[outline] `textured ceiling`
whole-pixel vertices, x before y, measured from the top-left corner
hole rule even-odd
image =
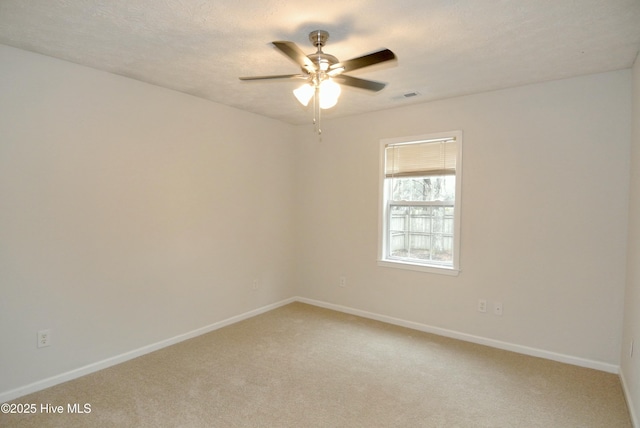
[[[328,30],[331,36],[324,50],[343,61],[384,47],[396,52],[398,60],[348,73],[355,76],[389,83],[384,90],[376,94],[353,88],[345,88],[337,106],[326,112],[326,116],[337,117],[432,100],[537,82],[631,67],[640,47],[640,0],[326,0],[318,3],[291,0],[0,0],[0,43],[36,52],[140,80],[292,123],[307,123],[312,113],[298,104],[291,92],[300,81],[274,81],[240,82],[238,76],[298,73],[299,68],[269,43],[275,40],[293,41],[308,54],[314,51],[308,40],[308,32],[318,29]],[[404,98],[403,93],[420,92],[419,96]]]

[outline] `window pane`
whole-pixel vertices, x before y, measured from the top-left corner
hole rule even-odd
[[[453,235],[454,225],[453,206],[414,206],[395,204],[390,205],[389,230],[389,257],[420,261],[430,261],[449,266],[453,264]]]
[[[449,175],[444,176],[413,177],[407,178],[389,178],[385,180],[391,180],[391,199],[397,201],[451,201],[455,200],[455,176]]]

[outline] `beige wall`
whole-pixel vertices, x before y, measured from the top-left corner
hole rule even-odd
[[[632,131],[630,204],[629,211],[629,238],[628,247],[626,292],[625,296],[624,327],[622,339],[621,358],[621,367],[622,375],[629,400],[629,406],[633,413],[636,426],[640,423],[640,56],[637,57],[633,69],[633,98]],[[634,352],[632,357],[630,354],[630,348],[632,340],[634,344]]]
[[[0,45],[0,339],[0,393],[191,331],[294,295],[292,276],[292,138],[293,126],[139,82]],[[51,327],[53,346],[36,350],[36,331]],[[258,290],[252,290],[254,278],[260,281]]]
[[[311,131],[311,126],[298,128],[300,141],[297,177],[298,222],[298,281],[301,295],[305,297],[474,336],[608,364],[614,369],[619,364],[625,275],[630,126],[630,71],[624,70],[440,101],[324,122],[322,142]],[[377,267],[379,139],[453,130],[463,130],[461,274],[456,277]],[[504,305],[504,316],[476,312],[476,307],[479,298]],[[338,287],[340,275],[347,277],[347,288]]]

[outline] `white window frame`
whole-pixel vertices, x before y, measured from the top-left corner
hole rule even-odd
[[[462,176],[462,131],[449,131],[451,132],[434,133],[412,136],[382,139],[380,143],[379,166],[379,191],[378,252],[378,266],[396,268],[432,273],[458,276],[460,270],[460,232]],[[434,141],[435,142],[455,138],[457,145],[455,197],[454,206],[453,257],[452,266],[441,266],[436,263],[426,261],[423,263],[416,261],[388,257],[388,244],[389,210],[390,204],[388,200],[390,189],[385,184],[385,146],[396,144],[407,144]],[[427,205],[433,203],[427,202],[403,202],[402,205]]]

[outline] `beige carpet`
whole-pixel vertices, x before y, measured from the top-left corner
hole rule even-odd
[[[14,403],[47,403],[64,406],[65,414],[0,415],[0,426],[9,427],[414,427],[627,427],[631,425],[618,376],[436,336],[299,303],[295,303],[90,375],[17,399]],[[90,404],[90,414],[67,414],[67,404]]]

